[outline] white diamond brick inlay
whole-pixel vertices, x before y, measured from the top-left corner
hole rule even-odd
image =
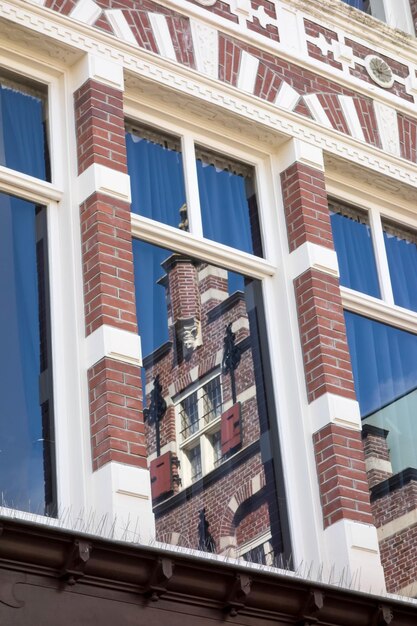
[[[92,0],[80,0],[70,13],[70,17],[71,17],[87,24],[91,25],[95,23],[102,12],[102,9]]]
[[[255,84],[258,72],[259,60],[245,51],[241,51],[239,71],[237,82],[237,87],[243,91],[250,93],[254,93]]]
[[[164,57],[176,61],[176,55],[171,36],[165,16],[162,14],[152,13],[148,13],[148,15],[159,52]]]

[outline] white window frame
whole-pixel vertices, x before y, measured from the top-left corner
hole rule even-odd
[[[71,207],[78,204],[72,190],[76,189],[75,163],[76,155],[75,132],[73,122],[73,95],[70,78],[60,65],[46,67],[43,60],[36,60],[36,52],[29,58],[25,49],[9,51],[10,41],[3,44],[0,38],[0,71],[4,68],[15,76],[17,82],[29,84],[34,81],[44,86],[46,94],[46,116],[48,127],[48,141],[51,169],[51,182],[46,182],[0,165],[0,191],[46,207],[48,249],[50,314],[53,381],[53,408],[55,440],[57,499],[58,518],[51,519],[39,514],[6,508],[0,509],[3,515],[44,523],[65,525],[72,528],[88,508],[87,485],[88,468],[91,464],[88,398],[87,388],[83,386],[80,374],[83,370],[81,346],[83,339],[83,290],[81,252],[78,212],[74,212]],[[68,154],[71,154],[74,175],[70,175]]]

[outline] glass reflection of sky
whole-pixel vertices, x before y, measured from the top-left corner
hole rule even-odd
[[[3,357],[0,375],[0,505],[44,514],[45,502],[42,432],[42,421],[39,394],[40,356],[40,341],[38,307],[38,280],[36,258],[35,208],[33,204],[0,193],[0,291],[2,295],[2,305],[0,309],[0,341]]]
[[[183,173],[182,153],[140,137],[134,134],[128,133],[126,139],[129,175],[131,179],[132,201],[132,211],[142,216],[147,217],[177,228],[181,220],[180,215],[180,208],[186,201]]]
[[[417,335],[387,325],[346,311],[345,317],[356,392],[359,402],[362,416],[366,417],[365,422],[390,431],[389,442],[391,450],[394,472],[409,466],[417,467],[417,396],[415,392],[417,388]]]
[[[368,225],[341,214],[331,212],[331,222],[333,237],[339,265],[341,285],[375,297],[380,297],[380,291],[376,266],[370,229]]]

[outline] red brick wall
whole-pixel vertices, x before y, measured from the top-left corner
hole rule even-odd
[[[124,330],[137,332],[133,271],[133,261],[130,228],[130,207],[128,203],[95,193],[81,205],[81,224],[84,282],[84,297],[87,335],[103,324],[108,324]]]
[[[125,143],[125,132],[123,106],[123,95],[121,91],[92,80],[88,80],[74,93],[76,117],[76,129],[78,160],[78,173],[80,174],[93,163],[101,164],[122,172],[127,172],[127,165]]]
[[[313,437],[323,515],[323,522],[325,528],[341,519],[348,519],[369,524],[373,522],[369,498],[369,491],[366,476],[364,456],[360,431],[348,429],[334,424],[329,424],[318,432]]]
[[[327,392],[355,399],[352,373],[338,279],[311,268],[294,281],[305,373],[308,397],[309,403]]]
[[[140,367],[112,359],[104,358],[91,368],[88,373],[93,466],[94,471],[110,461],[115,461],[143,468],[147,468],[147,460],[143,421],[142,416],[142,396],[140,372]]]
[[[415,28],[416,27],[417,21],[417,0],[410,0],[410,4],[411,12],[414,24]]]
[[[281,174],[281,183],[290,252],[294,250],[307,241],[333,249],[333,244],[328,205],[323,172],[318,169],[296,162]]]

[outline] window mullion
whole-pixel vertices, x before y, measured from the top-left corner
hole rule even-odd
[[[382,226],[380,212],[376,209],[370,209],[369,214],[372,236],[375,254],[377,269],[381,291],[382,298],[388,305],[393,305],[394,301],[391,283],[388,263],[384,241],[383,229]]]
[[[192,135],[185,133],[182,138],[182,146],[184,170],[184,176],[186,192],[188,214],[189,226],[189,231],[194,235],[198,237],[203,237],[200,203],[198,183],[194,143]]]

